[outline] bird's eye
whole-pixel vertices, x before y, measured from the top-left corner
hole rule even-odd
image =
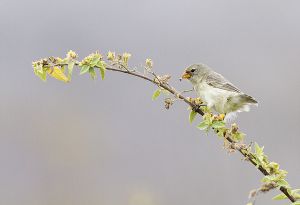
[[[191,72],[194,72],[195,71],[194,67],[192,70],[191,68]]]

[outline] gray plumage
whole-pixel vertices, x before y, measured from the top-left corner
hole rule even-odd
[[[233,114],[236,112],[249,111],[249,105],[253,104],[258,105],[257,101],[252,97],[244,93],[225,78],[221,74],[217,73],[210,68],[204,64],[195,64],[188,67],[182,77],[188,79],[193,84],[194,88],[198,95],[207,105],[209,107],[220,113],[229,114]]]

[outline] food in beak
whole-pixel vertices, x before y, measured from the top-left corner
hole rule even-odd
[[[187,79],[191,78],[191,74],[187,72],[184,72],[181,77],[181,79]]]

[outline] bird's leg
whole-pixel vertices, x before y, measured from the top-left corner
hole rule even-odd
[[[181,92],[180,93],[180,94],[194,91],[194,89],[189,89],[191,90],[184,90]]]
[[[183,95],[181,94],[186,93],[194,91],[194,88],[189,90],[184,90],[180,92],[179,91],[179,95]]]
[[[204,104],[203,105],[203,100],[200,98],[194,98],[188,97],[188,100],[192,103],[196,105],[193,109],[194,111],[195,109],[195,111],[200,109],[201,106],[208,106]],[[181,92],[179,93],[181,94],[189,92],[195,91],[195,88],[193,88],[189,90],[184,90]]]

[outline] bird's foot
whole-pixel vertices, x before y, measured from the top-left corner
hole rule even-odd
[[[194,88],[189,90],[184,90],[179,93],[181,94],[186,93],[194,91]]]

